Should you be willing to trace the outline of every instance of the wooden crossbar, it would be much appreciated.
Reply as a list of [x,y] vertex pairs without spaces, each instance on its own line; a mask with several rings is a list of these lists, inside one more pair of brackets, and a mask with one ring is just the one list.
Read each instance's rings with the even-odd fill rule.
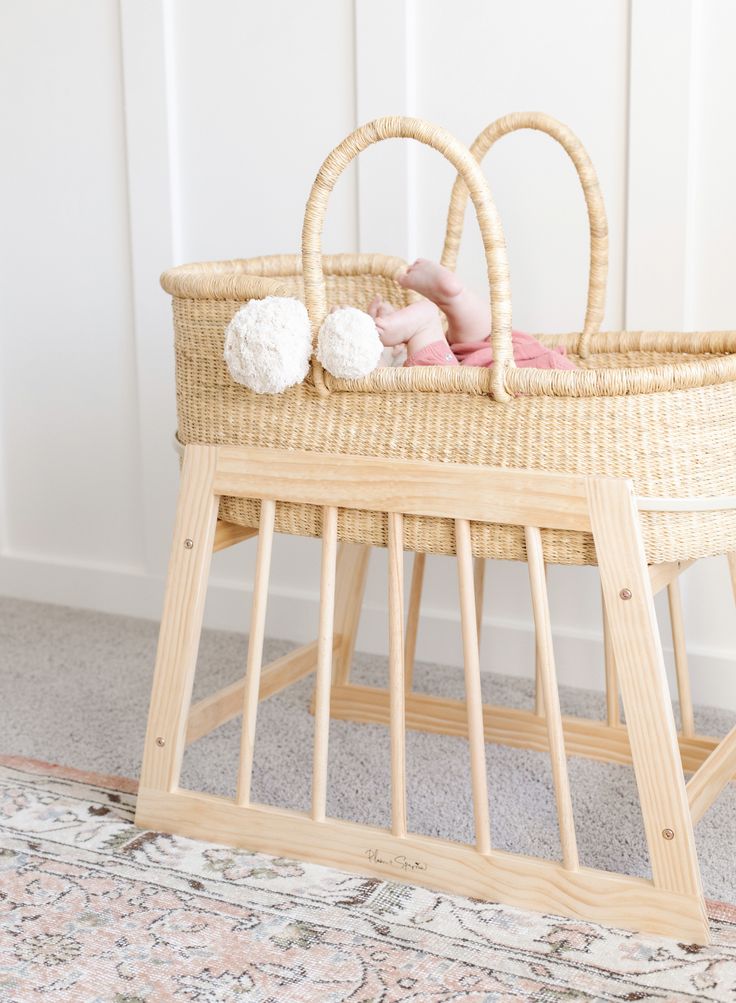
[[250,447],[218,446],[214,489],[217,494],[384,512],[519,525],[532,525],[554,529],[590,531],[586,486],[589,480],[614,481],[610,478],[586,478],[582,476],[445,463],[337,455]]
[[693,824],[698,822],[720,794],[728,782],[733,778],[736,771],[736,726],[722,739],[690,779],[686,788]]
[[[187,745],[241,714],[243,708],[245,681],[244,677],[193,704],[189,714],[186,737]],[[317,640],[298,647],[263,667],[260,680],[258,698],[261,702],[309,675],[315,670],[317,662]],[[332,640],[333,650],[339,650],[342,640],[341,635],[335,634]]]

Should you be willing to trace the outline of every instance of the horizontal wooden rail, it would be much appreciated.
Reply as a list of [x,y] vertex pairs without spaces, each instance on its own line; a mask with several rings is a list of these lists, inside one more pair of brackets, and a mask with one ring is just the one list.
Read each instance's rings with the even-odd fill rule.
[[[604,721],[562,716],[565,745],[568,756],[576,755],[604,762],[631,764],[632,760],[626,727],[609,727]],[[483,708],[485,738],[487,742],[547,752],[549,748],[546,720],[532,711],[487,704]],[[406,697],[406,726],[410,729],[439,734],[467,737],[467,722],[465,701],[410,692]],[[333,687],[331,702],[331,716],[338,719],[372,723],[388,724],[388,695],[386,689],[352,684]],[[678,736],[683,768],[686,772],[696,771],[718,745],[720,740],[710,737],[696,736],[689,738]],[[736,765],[731,776],[736,780]]]
[[445,463],[337,455],[250,447],[218,446],[214,487],[215,494],[422,516],[481,521],[513,525],[524,524],[548,528],[586,531],[590,529],[586,485],[591,480],[609,482],[610,478],[588,478],[577,475]]
[[736,728],[735,726],[711,753],[690,779],[686,786],[687,795],[694,824],[698,822],[720,794],[726,785],[733,777],[736,770]]
[[681,574],[695,563],[695,559],[657,564],[649,566],[649,573],[652,591],[655,595],[660,591],[678,579]]
[[222,520],[218,520],[216,525],[215,536],[213,547],[213,551],[217,552],[227,548],[245,540],[250,539],[258,535],[258,529],[227,522]]
[[499,851],[481,855],[474,847],[447,840],[413,834],[400,838],[381,828],[331,818],[328,824],[315,824],[306,813],[257,804],[244,808],[225,798],[183,790],[172,794],[143,788],[138,792],[137,824],[162,831],[323,864],[345,870],[373,874],[385,880],[421,884],[440,891],[504,902],[525,910],[536,910],[701,943],[707,942],[707,926],[698,897],[659,889],[646,879],[586,868],[570,871],[555,862]]

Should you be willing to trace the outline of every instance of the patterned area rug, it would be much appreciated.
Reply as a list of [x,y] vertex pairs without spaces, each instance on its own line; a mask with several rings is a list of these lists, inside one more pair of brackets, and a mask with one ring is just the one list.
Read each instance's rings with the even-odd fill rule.
[[656,939],[344,873],[329,869],[134,828],[135,783],[16,758],[0,758],[0,1000],[9,1002],[182,1003],[425,1003],[502,1003],[506,1001],[736,1001],[736,908],[712,904],[713,945],[707,948]]

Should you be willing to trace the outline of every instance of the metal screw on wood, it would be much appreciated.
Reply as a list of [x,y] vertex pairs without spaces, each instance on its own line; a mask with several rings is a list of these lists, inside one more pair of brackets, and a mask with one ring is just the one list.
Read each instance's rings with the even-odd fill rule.
[[156,745],[160,747],[164,747],[165,745],[165,738],[159,736],[159,737],[156,738]]
[[628,588],[623,588],[619,593],[619,597],[623,600],[630,600],[632,597],[632,591]]
[[186,538],[184,542],[184,545],[186,549],[192,549],[194,545],[194,541],[190,538]]
[[665,828],[662,832],[663,837],[668,840],[674,839],[675,833],[671,828]]

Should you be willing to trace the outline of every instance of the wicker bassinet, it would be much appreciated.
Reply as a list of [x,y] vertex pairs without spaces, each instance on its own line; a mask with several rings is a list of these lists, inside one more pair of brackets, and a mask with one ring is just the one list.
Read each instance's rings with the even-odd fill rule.
[[[736,511],[712,501],[710,510],[688,511],[677,507],[736,494],[736,455],[732,445],[736,403],[736,333],[598,332],[604,305],[607,259],[607,220],[594,169],[583,147],[569,129],[547,116],[533,113],[506,116],[483,130],[469,151],[443,130],[414,118],[383,118],[352,132],[324,161],[310,194],[303,230],[302,254],[185,265],[163,273],[162,286],[173,296],[179,442],[255,445],[292,449],[630,477],[642,501],[641,524],[649,563],[698,558],[736,550]],[[450,205],[443,263],[454,267],[468,192],[476,209],[485,248],[492,299],[494,366],[489,370],[469,367],[382,369],[359,381],[333,380],[314,359],[308,380],[276,396],[258,395],[231,380],[223,360],[224,331],[233,314],[249,299],[273,295],[296,295],[305,301],[316,334],[330,306],[348,303],[364,309],[376,293],[400,307],[412,297],[393,278],[404,262],[388,255],[321,255],[321,234],[328,196],[346,165],[365,148],[381,139],[413,138],[442,152],[459,172]],[[511,351],[509,279],[503,231],[478,163],[499,137],[526,127],[546,132],[562,145],[577,168],[589,211],[591,261],[587,311],[582,333],[539,337],[544,343],[565,345],[578,371],[516,369]],[[455,548],[451,521],[406,517],[405,547],[418,552],[452,554]],[[473,553],[489,558],[525,559],[522,529],[474,525]],[[592,538],[579,532],[545,531],[545,559],[564,564],[595,564]],[[385,547],[386,516],[341,510],[339,539]],[[279,504],[276,530],[299,535],[321,536],[321,511],[315,507]],[[257,527],[259,503],[223,497],[219,515],[228,522]]]

